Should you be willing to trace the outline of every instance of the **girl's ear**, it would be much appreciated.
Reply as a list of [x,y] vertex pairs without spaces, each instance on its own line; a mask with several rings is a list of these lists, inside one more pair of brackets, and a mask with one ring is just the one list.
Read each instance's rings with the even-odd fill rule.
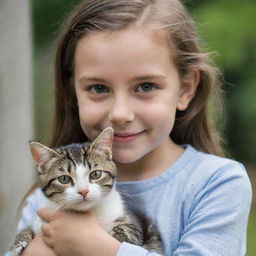
[[90,147],[90,150],[97,150],[102,151],[107,154],[110,159],[112,159],[112,147],[114,131],[111,127],[107,127],[109,128],[104,129],[101,133],[92,143]]
[[195,69],[192,69],[182,78],[181,85],[180,93],[179,98],[177,105],[177,109],[181,111],[186,110],[189,104],[193,98],[196,92],[200,79],[200,74],[199,70]]
[[60,157],[60,155],[55,151],[40,143],[31,141],[29,143],[31,154],[32,152],[32,156],[38,168],[38,171],[42,173],[42,166],[50,159],[54,157]]

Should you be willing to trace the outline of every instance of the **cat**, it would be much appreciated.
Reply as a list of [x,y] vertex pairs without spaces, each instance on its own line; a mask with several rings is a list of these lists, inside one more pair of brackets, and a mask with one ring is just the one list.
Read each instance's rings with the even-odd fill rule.
[[[160,235],[153,223],[149,218],[133,213],[127,209],[122,200],[120,193],[115,189],[116,167],[112,159],[113,128],[109,127],[102,131],[100,135],[91,143],[77,144],[72,144],[53,149],[49,148],[44,145],[37,142],[30,142],[30,149],[38,171],[38,183],[40,188],[45,196],[44,206],[59,210],[78,212],[84,212],[90,210],[95,212],[103,228],[114,237],[121,242],[127,242],[144,247],[144,248],[158,253],[162,253],[162,243]],[[41,228],[42,220],[37,216],[34,224],[18,233],[11,249],[14,255],[19,255],[26,247],[36,234],[41,232]]]

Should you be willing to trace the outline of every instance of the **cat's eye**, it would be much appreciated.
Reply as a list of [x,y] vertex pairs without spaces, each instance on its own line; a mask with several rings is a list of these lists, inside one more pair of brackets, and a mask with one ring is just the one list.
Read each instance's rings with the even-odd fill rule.
[[102,171],[100,170],[96,170],[94,171],[90,174],[90,178],[94,180],[96,180],[100,178],[102,174]]
[[70,177],[66,175],[61,175],[63,176],[58,177],[58,181],[63,184],[67,184],[71,181],[71,177]]

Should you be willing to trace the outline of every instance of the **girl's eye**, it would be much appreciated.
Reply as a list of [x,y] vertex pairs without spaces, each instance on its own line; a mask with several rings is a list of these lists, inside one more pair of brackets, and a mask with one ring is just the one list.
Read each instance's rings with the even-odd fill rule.
[[136,91],[139,92],[143,92],[145,93],[150,92],[156,89],[157,88],[155,84],[146,82],[141,84],[137,87]]
[[89,88],[88,90],[94,94],[101,94],[108,93],[109,91],[109,89],[105,86],[100,84],[98,85],[94,85],[90,87]]
[[66,175],[61,175],[63,176],[58,177],[58,181],[63,184],[69,184],[67,183],[71,182],[71,177],[70,177]]
[[102,174],[102,171],[100,170],[95,170],[97,171],[93,171],[90,175],[90,177],[92,180],[96,180],[100,178]]

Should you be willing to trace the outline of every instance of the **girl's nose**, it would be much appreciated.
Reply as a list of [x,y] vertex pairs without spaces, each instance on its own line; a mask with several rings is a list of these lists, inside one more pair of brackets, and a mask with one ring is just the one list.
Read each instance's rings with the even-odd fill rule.
[[117,99],[115,99],[112,105],[111,109],[109,113],[109,120],[113,123],[118,125],[119,124],[124,124],[128,122],[132,122],[134,118],[133,106],[130,104],[129,99],[119,98]]

